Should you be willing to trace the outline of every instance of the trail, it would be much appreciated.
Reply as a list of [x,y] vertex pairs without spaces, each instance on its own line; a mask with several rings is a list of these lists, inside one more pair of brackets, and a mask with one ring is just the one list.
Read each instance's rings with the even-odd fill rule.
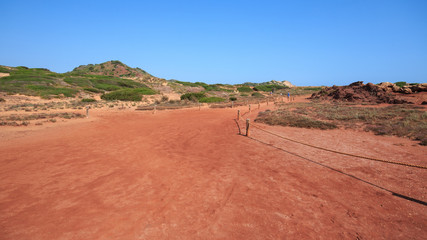
[[[421,239],[427,235],[427,212],[425,206],[397,197],[363,182],[267,145],[271,144],[298,153],[306,158],[335,168],[386,188],[417,199],[426,200],[427,171],[352,159],[327,154],[278,140],[254,131],[252,136],[268,144],[239,135],[234,119],[237,109],[186,109],[171,111],[159,111],[155,114],[143,112],[112,112],[92,111],[93,120],[32,131],[15,138],[8,133],[0,138],[0,239],[278,239],[282,238],[297,239],[394,239],[398,238]],[[404,158],[417,163],[425,161],[426,147],[417,146],[408,140],[345,130],[321,131],[302,129],[266,127],[295,138],[322,146],[332,146],[338,150],[389,159]],[[255,111],[245,116],[252,119],[257,115]],[[262,109],[273,108],[263,105]]]

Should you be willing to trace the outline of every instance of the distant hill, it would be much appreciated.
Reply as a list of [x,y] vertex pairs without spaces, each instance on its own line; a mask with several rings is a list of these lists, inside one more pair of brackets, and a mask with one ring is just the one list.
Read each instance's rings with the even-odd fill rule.
[[116,60],[113,60],[98,64],[94,64],[82,65],[73,69],[69,74],[86,75],[100,75],[118,77],[136,78],[140,79],[155,78],[155,77],[143,70],[139,68],[132,68],[121,62]]
[[[56,73],[44,68],[29,68],[24,66],[12,67],[0,65],[0,92],[8,94],[20,94],[38,96],[45,98],[55,98],[72,97],[83,98],[99,96],[104,99],[113,99],[120,100],[141,99],[142,95],[163,94],[181,95],[181,94],[202,92],[210,97],[218,97],[235,99],[239,97],[262,97],[270,92],[283,91],[288,91],[292,85],[288,82],[273,81],[262,83],[250,83],[233,85],[225,84],[208,84],[201,82],[187,82],[175,80],[167,80],[156,77],[139,68],[132,68],[119,61],[113,60],[98,64],[81,65],[66,73]],[[293,88],[296,91],[302,89]]]
[[[23,66],[16,67],[0,66],[0,92],[5,92],[9,94],[20,94],[38,96],[46,98],[59,97],[68,97],[87,96],[93,94],[102,94],[114,91],[132,90],[137,92],[139,96],[143,94],[156,94],[155,90],[151,89],[152,80],[160,80],[140,69],[133,69],[117,61],[112,61],[101,64],[81,66],[70,72],[66,73],[56,73],[44,68],[30,68]],[[105,75],[95,71],[98,69],[109,69],[110,75]],[[120,73],[124,76],[136,76],[131,78],[113,76]]]
[[269,85],[273,85],[286,87],[291,88],[296,86],[291,83],[291,82],[284,80],[286,81],[281,81],[271,80],[271,81],[259,83],[255,83],[249,82],[244,83],[244,85],[256,87],[255,86]]

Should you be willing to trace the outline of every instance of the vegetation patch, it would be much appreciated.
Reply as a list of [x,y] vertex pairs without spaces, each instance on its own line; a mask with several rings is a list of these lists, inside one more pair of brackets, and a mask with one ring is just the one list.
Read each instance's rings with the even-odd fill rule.
[[199,102],[206,103],[211,103],[224,102],[225,100],[225,99],[218,97],[202,97],[204,98],[200,98],[199,101]]
[[[401,137],[407,137],[411,139],[418,140],[423,145],[427,145],[427,112],[420,110],[415,106],[409,105],[396,105],[380,108],[353,106],[349,104],[310,103],[292,103],[282,105],[279,110],[260,113],[256,121],[264,122],[268,124],[310,128],[311,125],[306,125],[306,119],[323,122],[331,125],[330,126],[340,127],[354,129],[362,128],[366,131],[371,131],[379,135],[393,135]],[[304,118],[304,124],[297,118]],[[311,122],[312,126],[318,126],[317,123]],[[331,129],[329,128],[317,127],[321,129]],[[291,121],[295,121],[295,123],[288,123]]]
[[395,82],[395,85],[399,87],[403,87],[407,85],[407,83],[403,81],[398,81],[400,82]]
[[130,101],[141,101],[143,95],[152,95],[156,93],[155,91],[149,88],[136,88],[134,89],[123,89],[115,91],[105,94],[101,96],[102,99],[112,101],[110,100]]
[[108,91],[112,91],[119,90],[120,88],[119,86],[111,84],[103,83],[97,83],[93,85],[95,86],[94,87],[98,89]]
[[85,98],[80,101],[82,102],[96,102],[96,100],[91,98]]
[[261,98],[265,96],[264,95],[258,92],[254,92],[253,94],[252,92],[252,96],[257,98]]
[[95,93],[104,93],[104,91],[99,89],[93,88],[84,88],[85,91],[87,91]]
[[238,91],[243,93],[244,92],[252,92],[253,90],[253,89],[247,86],[241,86],[243,87],[238,87],[237,89]]
[[[56,118],[70,119],[75,118],[83,118],[84,116],[83,114],[71,112],[63,112],[61,113],[44,113],[24,114],[20,115],[16,114],[13,114],[9,116],[1,116],[0,119],[0,126],[26,126],[30,124],[30,122],[28,121],[37,120],[43,120],[47,122],[56,122]],[[35,125],[42,125],[39,123]]]
[[10,70],[2,66],[0,66],[0,73],[10,73]]
[[74,97],[74,96],[78,91],[74,89],[66,88],[58,88],[50,86],[36,85],[27,85],[26,87],[35,93],[35,94],[45,98],[50,96],[53,95],[57,96],[62,95],[66,97]]
[[182,81],[174,80],[175,82],[184,85],[182,86],[195,87],[202,87],[207,91],[234,91],[232,90],[221,88],[221,87],[226,85],[222,84],[208,84],[201,82],[196,82],[194,83],[190,82],[186,82]]
[[273,92],[276,90],[282,89],[286,89],[290,87],[284,86],[271,84],[269,85],[261,85],[254,87],[255,92],[256,91]]
[[199,92],[197,93],[188,93],[181,95],[180,99],[183,100],[195,101],[199,101],[201,99],[206,97],[206,94],[203,92]]
[[338,127],[335,124],[323,121],[313,119],[309,117],[296,114],[288,111],[283,111],[280,110],[276,111],[270,111],[260,112],[258,116],[255,121],[265,123],[271,125],[277,125],[293,127],[306,128],[313,128],[326,130],[327,129],[333,129]]

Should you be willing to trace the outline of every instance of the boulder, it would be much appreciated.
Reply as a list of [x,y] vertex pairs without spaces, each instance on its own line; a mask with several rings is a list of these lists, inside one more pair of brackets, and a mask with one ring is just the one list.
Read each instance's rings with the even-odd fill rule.
[[420,84],[414,85],[409,87],[412,91],[413,92],[427,92],[427,83],[422,83]]
[[412,92],[411,88],[408,86],[404,86],[400,88],[400,92],[401,92],[405,94],[411,94]]

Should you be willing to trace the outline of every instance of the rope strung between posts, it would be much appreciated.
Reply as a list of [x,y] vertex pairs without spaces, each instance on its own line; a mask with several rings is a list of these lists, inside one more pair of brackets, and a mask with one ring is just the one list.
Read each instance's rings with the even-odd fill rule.
[[362,156],[338,151],[325,148],[316,146],[302,142],[282,136],[278,134],[264,129],[257,125],[253,123],[252,122],[252,126],[262,131],[286,140],[297,143],[314,148],[334,153],[348,156],[360,158],[375,161],[392,164],[423,169],[427,169],[427,166],[424,166],[407,163],[394,161],[385,160],[369,157]]
[[[289,138],[285,137],[273,132],[264,129],[254,123],[252,123],[253,126],[258,129],[262,131],[286,140],[304,145],[310,147],[330,152],[343,155],[360,158],[379,162],[404,166],[418,168],[423,169],[427,169],[427,166],[423,166],[414,164],[406,163],[402,162],[392,161],[380,159],[370,157],[362,156],[354,154],[346,153],[338,151],[325,148],[316,146],[302,142]],[[243,116],[249,113],[250,112],[246,112],[241,115]],[[242,120],[244,119],[239,119]]]

